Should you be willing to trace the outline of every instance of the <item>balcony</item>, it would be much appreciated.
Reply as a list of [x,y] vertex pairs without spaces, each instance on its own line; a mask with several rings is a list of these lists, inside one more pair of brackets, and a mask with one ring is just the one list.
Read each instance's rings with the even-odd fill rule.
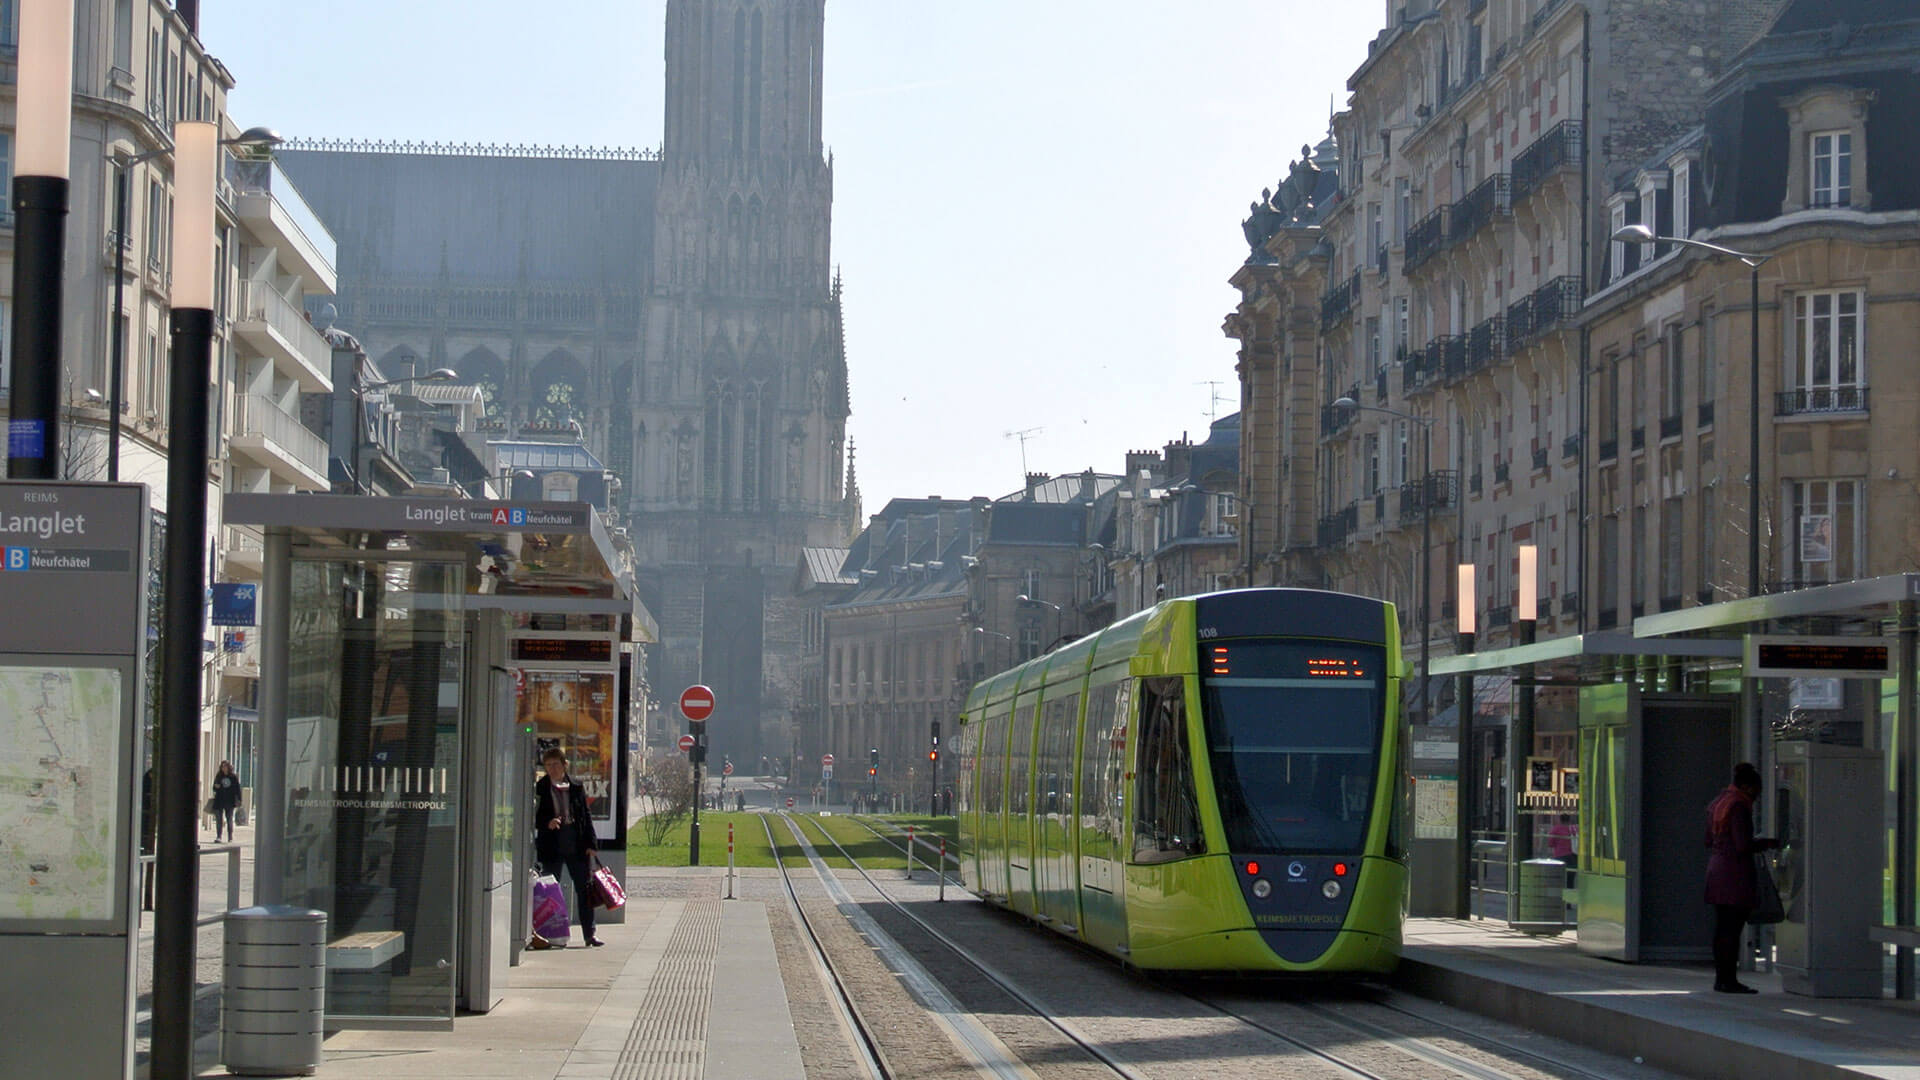
[[1514,158],[1512,165],[1510,195],[1512,205],[1518,205],[1531,194],[1541,189],[1550,178],[1562,169],[1575,170],[1581,164],[1583,151],[1582,142],[1583,129],[1580,120],[1565,120],[1551,128]]
[[1513,608],[1510,604],[1501,606],[1491,606],[1488,610],[1488,624],[1492,627],[1502,627],[1510,625],[1513,621]]
[[1469,373],[1468,358],[1468,338],[1464,336],[1447,336],[1441,340],[1443,367],[1448,382],[1456,381]]
[[1468,486],[1468,494],[1477,496],[1481,494],[1483,490],[1483,473],[1476,471],[1469,475]]
[[1569,460],[1578,457],[1580,450],[1580,437],[1576,434],[1563,439],[1561,450],[1563,459]]
[[307,490],[327,489],[327,448],[324,441],[271,399],[262,395],[241,395],[237,398],[230,447],[241,452],[285,482]]
[[1672,438],[1676,438],[1681,434],[1682,424],[1682,417],[1678,414],[1670,416],[1663,416],[1660,421],[1660,437],[1663,441]]
[[1426,389],[1432,380],[1432,370],[1425,364],[1424,352],[1414,351],[1402,347],[1398,350],[1401,369],[1401,388],[1403,393],[1410,394]]
[[1842,385],[1838,386],[1806,387],[1780,392],[1776,395],[1775,417],[1795,415],[1836,413],[1869,413],[1869,391],[1866,385]]
[[1507,335],[1504,315],[1495,315],[1474,327],[1466,337],[1466,370],[1470,373],[1490,367],[1504,356]]
[[1457,486],[1457,474],[1451,470],[1439,470],[1428,473],[1424,487],[1418,479],[1401,484],[1399,506],[1400,520],[1404,524],[1419,520],[1430,508],[1436,510],[1455,506]]
[[1715,403],[1710,401],[1700,403],[1697,407],[1697,427],[1704,428],[1712,426],[1715,419]]
[[1532,449],[1532,469],[1536,472],[1544,472],[1549,466],[1549,451],[1545,446]]
[[1336,286],[1321,298],[1321,326],[1323,330],[1329,329],[1345,320],[1350,314],[1360,294],[1360,274],[1357,270],[1350,278]]
[[265,281],[247,280],[240,283],[235,331],[242,340],[275,361],[284,374],[296,380],[304,392],[331,392],[331,349],[323,335],[307,321],[305,313]]
[[1375,373],[1374,384],[1374,391],[1376,404],[1384,404],[1389,396],[1389,378],[1386,370],[1383,368]]
[[[1321,413],[1321,433],[1323,437],[1330,437],[1339,433],[1352,425],[1358,413],[1357,409],[1339,408],[1330,404],[1323,406]],[[1360,394],[1359,386],[1355,385],[1346,392],[1344,396],[1358,401]]]
[[1598,460],[1604,463],[1618,458],[1618,442],[1617,438],[1601,440],[1598,445]]
[[1562,616],[1576,615],[1581,611],[1581,597],[1579,591],[1573,591],[1562,594],[1560,601],[1559,611]]
[[1464,243],[1497,218],[1511,215],[1509,174],[1499,173],[1487,178],[1453,206],[1449,231],[1449,242],[1455,244]]
[[1579,276],[1562,276],[1550,280],[1509,306],[1507,312],[1507,348],[1510,355],[1518,351],[1537,336],[1570,324],[1582,307],[1584,288]]
[[1442,250],[1448,244],[1450,207],[1441,207],[1407,229],[1405,240],[1404,271],[1410,274],[1420,265]]
[[1389,273],[1390,267],[1389,250],[1387,246],[1381,245],[1375,250],[1373,265],[1376,273],[1383,276]]
[[287,273],[297,274],[313,285],[315,291],[330,293],[336,291],[337,242],[276,163],[270,160],[244,160],[227,158],[226,178],[235,192],[235,213],[262,241],[276,246],[278,259]]
[[1493,471],[1495,485],[1509,485],[1511,481],[1511,468],[1508,462],[1502,461],[1495,463]]

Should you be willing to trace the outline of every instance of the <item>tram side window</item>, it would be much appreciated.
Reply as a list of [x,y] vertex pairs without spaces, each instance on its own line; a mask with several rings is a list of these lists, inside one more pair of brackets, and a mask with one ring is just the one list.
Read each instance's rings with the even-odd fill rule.
[[1062,698],[1050,698],[1045,706],[1044,727],[1041,740],[1042,757],[1039,766],[1041,813],[1047,815],[1070,814],[1072,809],[1072,756],[1079,698],[1076,693]]
[[1116,751],[1115,744],[1124,745],[1126,707],[1132,682],[1123,679],[1093,688],[1088,693],[1078,789],[1082,855],[1094,859],[1118,859],[1121,803],[1124,791],[1119,779],[1121,754]]
[[1205,845],[1200,832],[1191,756],[1188,750],[1182,679],[1176,678],[1143,679],[1141,687],[1139,753],[1135,797],[1133,858],[1137,862],[1159,862],[1204,853]]

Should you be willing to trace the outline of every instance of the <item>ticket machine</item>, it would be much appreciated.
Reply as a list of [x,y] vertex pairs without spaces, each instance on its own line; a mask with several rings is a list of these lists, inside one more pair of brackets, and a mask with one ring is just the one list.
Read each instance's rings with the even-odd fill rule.
[[1786,741],[1776,744],[1774,834],[1782,841],[1775,872],[1787,919],[1776,928],[1777,963],[1785,990],[1820,997],[1879,997],[1883,991],[1883,949],[1867,935],[1879,916],[1882,897],[1882,866],[1884,765],[1877,749],[1810,741]]

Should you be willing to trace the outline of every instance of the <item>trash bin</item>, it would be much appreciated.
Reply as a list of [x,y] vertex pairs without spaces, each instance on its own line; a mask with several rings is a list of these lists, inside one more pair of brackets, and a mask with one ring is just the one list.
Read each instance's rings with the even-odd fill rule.
[[1542,858],[1524,861],[1519,868],[1516,916],[1510,925],[1514,929],[1529,933],[1556,934],[1566,930],[1564,890],[1565,886],[1565,863],[1557,859]]
[[325,961],[327,913],[298,907],[270,906],[232,910],[225,915],[222,1027],[222,1060],[230,1072],[241,1075],[312,1075],[322,1063],[326,968]]

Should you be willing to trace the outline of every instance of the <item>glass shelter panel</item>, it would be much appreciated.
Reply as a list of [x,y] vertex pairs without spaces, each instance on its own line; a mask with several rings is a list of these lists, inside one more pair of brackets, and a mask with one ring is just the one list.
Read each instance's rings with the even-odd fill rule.
[[328,917],[328,1017],[451,1022],[456,994],[461,707],[463,569],[458,563],[377,559],[294,562],[289,660],[285,903],[326,910]]

